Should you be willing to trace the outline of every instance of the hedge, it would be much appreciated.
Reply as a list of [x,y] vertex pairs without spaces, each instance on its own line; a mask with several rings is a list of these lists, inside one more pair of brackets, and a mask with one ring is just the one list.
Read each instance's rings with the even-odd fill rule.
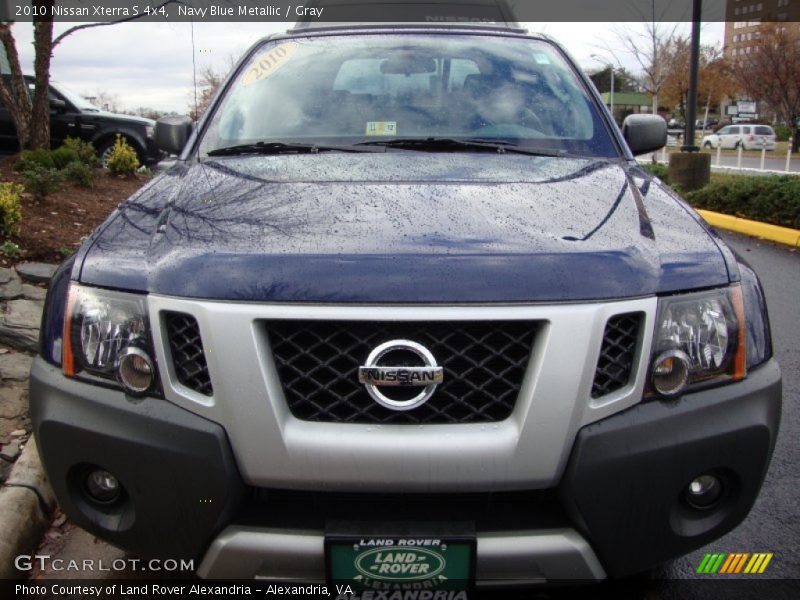
[[736,176],[717,182],[713,182],[699,190],[683,194],[686,200],[696,208],[708,210],[796,229],[800,229],[800,176]]

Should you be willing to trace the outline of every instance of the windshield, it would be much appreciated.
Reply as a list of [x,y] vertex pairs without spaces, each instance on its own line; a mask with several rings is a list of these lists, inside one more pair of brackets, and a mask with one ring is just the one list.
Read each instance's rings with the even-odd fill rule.
[[[265,143],[348,144],[394,142],[393,148],[409,148],[396,143],[401,140],[440,138],[508,143],[545,152],[604,157],[617,157],[614,145],[582,83],[554,46],[543,41],[520,38],[467,35],[432,35],[428,34],[364,35],[328,36],[267,42],[253,53],[211,118],[200,146],[201,154],[238,145]],[[441,151],[463,150],[465,146],[441,145]]]
[[59,83],[51,81],[50,83],[51,87],[73,105],[80,110],[98,111],[99,109],[81,96],[69,90]]

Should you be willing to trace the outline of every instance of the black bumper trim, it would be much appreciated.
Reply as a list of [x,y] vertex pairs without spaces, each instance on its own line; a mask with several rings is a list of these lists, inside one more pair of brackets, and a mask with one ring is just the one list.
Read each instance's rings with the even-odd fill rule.
[[[239,506],[245,489],[238,472],[225,431],[222,427],[163,400],[151,398],[133,399],[120,392],[67,379],[59,370],[37,357],[32,368],[30,382],[30,411],[41,457],[62,510],[80,526],[115,545],[144,557],[199,558],[217,533],[228,523]],[[81,480],[90,466],[99,466],[116,476],[126,490],[120,500],[108,505],[94,504],[84,493]]]
[[[584,428],[578,434],[560,488],[560,497],[570,517],[592,545],[609,572],[616,577],[643,571],[658,563],[687,553],[721,536],[735,527],[746,517],[756,498],[767,470],[776,439],[781,415],[781,379],[777,362],[771,360],[750,374],[744,381],[687,395],[677,400],[646,402]],[[690,508],[683,498],[683,492],[693,478],[710,472],[721,478],[726,491],[718,505],[702,511]]]

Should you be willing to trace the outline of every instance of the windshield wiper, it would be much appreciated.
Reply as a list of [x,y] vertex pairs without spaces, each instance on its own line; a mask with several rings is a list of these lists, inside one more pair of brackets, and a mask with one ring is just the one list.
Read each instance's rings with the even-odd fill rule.
[[226,156],[235,155],[258,154],[305,153],[316,153],[326,151],[355,152],[374,152],[375,150],[350,146],[328,145],[305,143],[271,142],[258,142],[254,143],[237,145],[215,149],[207,152],[207,156]]
[[429,138],[402,138],[387,140],[362,141],[354,145],[359,146],[381,146],[389,148],[395,148],[422,151],[445,151],[474,150],[493,151],[499,153],[517,153],[538,156],[563,156],[566,152],[557,150],[543,150],[520,146],[512,142],[502,141],[490,141],[478,139],[468,139],[427,137]]

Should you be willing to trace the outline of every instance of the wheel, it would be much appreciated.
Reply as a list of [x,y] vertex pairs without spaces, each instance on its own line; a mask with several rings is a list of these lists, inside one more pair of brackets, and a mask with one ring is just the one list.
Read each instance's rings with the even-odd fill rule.
[[115,139],[107,139],[102,142],[96,146],[97,153],[99,161],[101,168],[106,169],[108,168],[108,160],[113,149],[115,143]]
[[[115,144],[115,138],[107,138],[96,146],[97,153],[99,160],[100,167],[104,169],[108,169],[108,160]],[[127,138],[122,138],[132,146],[136,152],[140,165],[144,165],[143,154],[140,149]]]
[[707,141],[704,143],[704,147],[708,149],[712,149],[713,147],[713,146],[710,141]]
[[740,148],[745,149],[741,141],[737,141],[734,147],[735,150],[737,150]]

